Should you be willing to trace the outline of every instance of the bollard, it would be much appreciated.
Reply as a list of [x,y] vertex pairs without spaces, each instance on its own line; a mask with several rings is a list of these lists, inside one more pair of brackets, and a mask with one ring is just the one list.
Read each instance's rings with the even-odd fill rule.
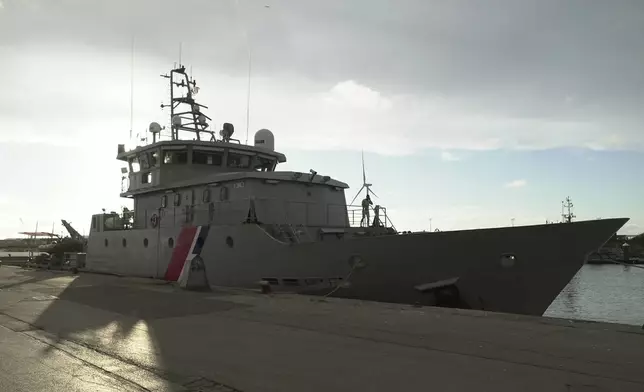
[[629,244],[626,242],[625,242],[620,246],[622,247],[623,255],[623,261],[626,263],[630,263],[630,244]]

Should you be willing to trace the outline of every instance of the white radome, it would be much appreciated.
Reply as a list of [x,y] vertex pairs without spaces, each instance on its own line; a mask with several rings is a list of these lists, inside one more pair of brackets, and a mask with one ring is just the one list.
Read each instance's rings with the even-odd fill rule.
[[254,146],[257,147],[264,148],[269,150],[274,151],[275,147],[275,141],[273,133],[267,129],[261,129],[255,133],[254,142]]

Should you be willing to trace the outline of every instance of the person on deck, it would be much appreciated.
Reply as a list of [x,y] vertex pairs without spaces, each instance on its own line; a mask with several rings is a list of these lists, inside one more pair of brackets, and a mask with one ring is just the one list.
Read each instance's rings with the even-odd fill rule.
[[362,219],[360,225],[362,227],[363,227],[369,226],[370,219],[369,214],[370,214],[369,209],[372,204],[373,206],[373,204],[368,193],[366,197],[362,202]]
[[375,227],[382,227],[382,225],[379,218],[379,213],[381,206],[379,205],[375,205],[374,210],[374,218],[372,226]]

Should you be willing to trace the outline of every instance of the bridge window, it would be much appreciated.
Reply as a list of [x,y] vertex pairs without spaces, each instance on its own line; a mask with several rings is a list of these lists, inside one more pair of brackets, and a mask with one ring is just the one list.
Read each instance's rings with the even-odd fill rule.
[[150,165],[149,166],[148,153],[143,153],[139,155],[138,158],[140,164],[140,168],[143,170],[149,169]]
[[188,160],[188,155],[186,151],[164,151],[164,161],[163,159],[164,164],[187,164]]
[[135,173],[140,171],[140,166],[139,161],[137,157],[134,157],[129,159],[130,169],[131,172]]
[[146,184],[152,183],[151,182],[151,173],[149,172],[145,173],[142,173],[141,176],[141,183]]
[[228,152],[227,166],[233,168],[249,168],[250,166],[251,157],[248,155],[239,154],[231,152]]
[[150,154],[150,166],[153,167],[157,166],[159,161],[158,156],[159,158],[159,154],[158,151],[156,151]]
[[265,172],[269,171],[273,171],[275,166],[275,160],[271,158],[268,158],[260,156],[256,156],[253,160],[253,169],[256,171]]
[[199,164],[210,165],[221,166],[223,162],[223,153],[197,151],[193,151],[193,155],[192,162],[194,164]]

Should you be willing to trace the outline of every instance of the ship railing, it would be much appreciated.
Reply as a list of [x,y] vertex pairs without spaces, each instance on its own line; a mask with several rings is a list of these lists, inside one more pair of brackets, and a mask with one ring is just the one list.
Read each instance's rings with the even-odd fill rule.
[[135,218],[134,211],[130,210],[124,207],[120,213],[113,211],[107,213],[103,213],[101,220],[103,224],[102,231],[109,231],[128,230],[133,228],[135,223]]
[[363,222],[363,211],[361,206],[353,205],[347,205],[347,212],[350,227],[382,227],[389,228],[396,230],[387,213],[387,209],[383,206],[379,206],[378,217],[376,217],[376,213],[375,206],[369,206],[369,219]]
[[[232,223],[245,219],[249,216],[250,198],[244,198],[232,201],[212,201],[180,206],[154,209],[135,216],[134,211],[126,210],[121,213],[113,212],[103,214],[103,227],[101,231],[124,230],[134,228],[156,228],[154,221],[160,227],[166,227],[184,224],[207,224],[211,222],[223,222]],[[368,222],[362,222],[362,208],[356,205],[334,204],[333,203],[322,205],[325,223],[319,222],[315,224],[324,226],[333,222],[337,225],[353,227],[381,227],[396,230],[385,207],[379,205],[377,221],[375,206],[370,206]],[[308,207],[302,209],[298,208],[293,211],[303,210],[303,214],[298,212],[291,220],[289,203],[301,205],[319,205],[315,201],[285,200],[281,198],[269,197],[253,197],[255,208],[259,208],[260,204],[268,202],[278,202],[275,206],[264,205],[262,209],[265,212],[279,206],[278,211],[283,209],[284,215],[279,220],[281,224],[294,226],[298,229],[309,224]],[[339,222],[344,220],[339,213],[338,207],[346,209],[346,219],[344,224]],[[278,214],[274,217],[281,215],[275,211],[271,211]],[[335,208],[332,212],[331,206]]]

